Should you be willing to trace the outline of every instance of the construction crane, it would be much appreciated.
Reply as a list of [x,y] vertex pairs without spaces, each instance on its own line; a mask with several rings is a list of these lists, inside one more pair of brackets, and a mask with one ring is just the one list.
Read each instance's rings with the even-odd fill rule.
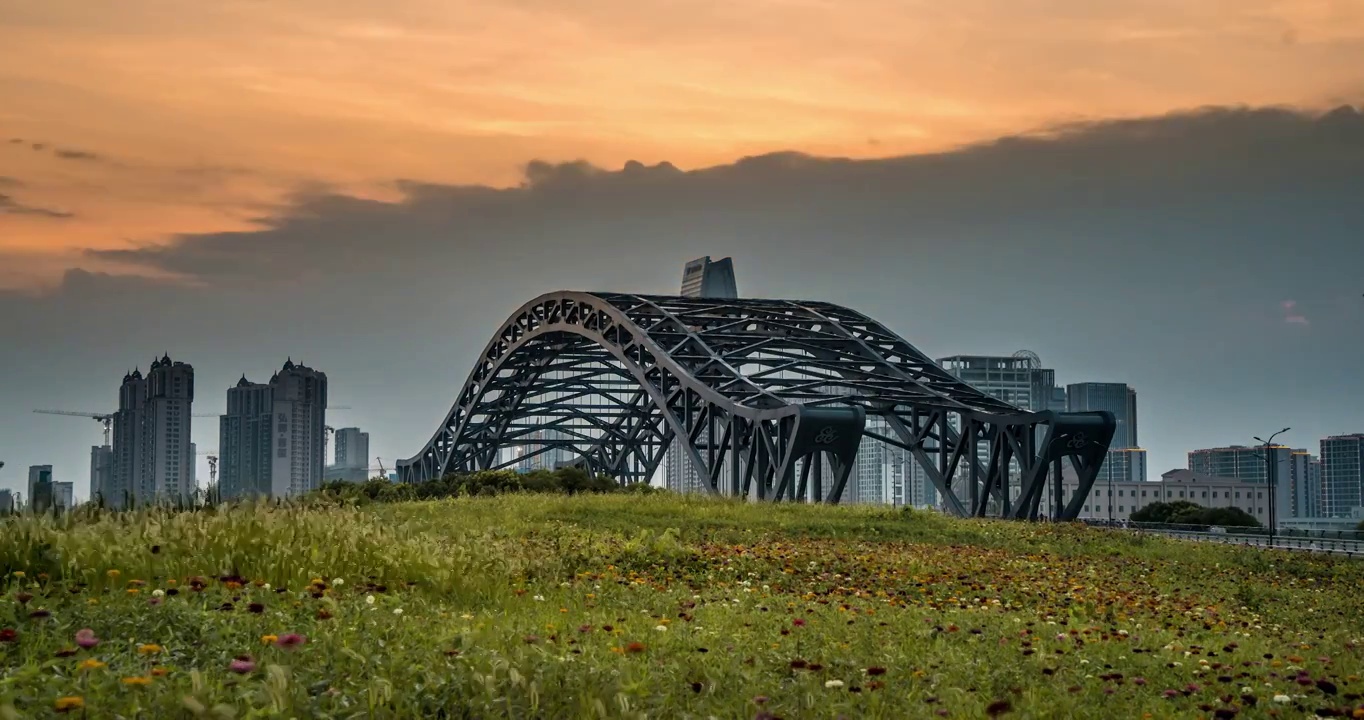
[[383,465],[381,457],[375,457],[378,464],[378,468],[385,479],[388,475]]
[[114,413],[97,413],[70,411],[52,410],[43,410],[39,409],[32,412],[42,414],[91,418],[102,424],[103,430],[104,446],[111,446],[111,426]]

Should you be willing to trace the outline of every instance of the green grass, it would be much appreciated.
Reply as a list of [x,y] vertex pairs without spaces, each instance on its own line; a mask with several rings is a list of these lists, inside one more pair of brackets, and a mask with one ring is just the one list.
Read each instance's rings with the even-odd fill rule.
[[[1326,710],[1353,715],[1364,691],[1364,567],[1358,561],[1176,541],[1080,527],[955,520],[923,512],[740,503],[664,496],[561,497],[540,495],[362,506],[234,507],[206,512],[6,519],[0,531],[0,718],[47,716],[64,704],[87,717],[510,717],[847,718],[983,717],[991,712],[1023,717],[1286,717]],[[101,640],[92,648],[79,648],[75,634],[87,627]],[[276,647],[270,637],[305,635],[297,648]]]

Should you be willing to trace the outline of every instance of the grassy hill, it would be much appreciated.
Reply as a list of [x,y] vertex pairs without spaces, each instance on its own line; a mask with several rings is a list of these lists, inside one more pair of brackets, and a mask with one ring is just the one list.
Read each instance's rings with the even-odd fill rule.
[[508,717],[883,718],[946,717],[1281,717],[1331,713],[1364,718],[1364,567],[1358,561],[1192,543],[1080,527],[955,520],[928,513],[877,509],[745,504],[696,498],[624,495],[577,497],[521,496],[366,505],[241,506],[200,513],[145,513],[0,520],[0,718],[39,717],[62,711],[89,717]]

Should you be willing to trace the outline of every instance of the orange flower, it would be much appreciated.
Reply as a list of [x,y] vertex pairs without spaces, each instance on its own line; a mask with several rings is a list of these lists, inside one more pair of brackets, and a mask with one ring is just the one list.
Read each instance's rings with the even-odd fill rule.
[[85,706],[83,698],[79,696],[69,696],[59,698],[55,701],[54,706],[56,712],[65,713],[75,710],[83,709]]
[[150,671],[152,676],[160,677],[168,675],[170,671],[168,668],[162,667],[155,667]]
[[126,677],[121,679],[121,682],[126,685],[133,686],[144,686],[149,685],[152,681],[151,677],[147,676],[134,676],[132,677]]
[[645,651],[646,647],[642,642],[631,642],[625,646],[625,652],[632,654],[641,653]]
[[139,654],[147,655],[159,653],[161,652],[163,648],[156,644],[139,644],[137,650]]

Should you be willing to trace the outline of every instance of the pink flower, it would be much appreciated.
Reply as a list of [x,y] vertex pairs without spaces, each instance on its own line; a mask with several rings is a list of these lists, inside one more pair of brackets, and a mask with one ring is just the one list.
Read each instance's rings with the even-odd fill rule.
[[100,642],[92,629],[86,628],[77,631],[75,635],[76,644],[82,648],[89,649],[96,647]]
[[256,666],[251,657],[246,655],[236,657],[230,664],[229,671],[239,674],[246,674],[254,671]]
[[300,634],[294,633],[287,633],[279,636],[274,644],[281,649],[290,650],[294,649],[306,642],[306,638]]
[[806,621],[802,618],[795,618],[792,624],[796,627],[802,627],[806,625]]

